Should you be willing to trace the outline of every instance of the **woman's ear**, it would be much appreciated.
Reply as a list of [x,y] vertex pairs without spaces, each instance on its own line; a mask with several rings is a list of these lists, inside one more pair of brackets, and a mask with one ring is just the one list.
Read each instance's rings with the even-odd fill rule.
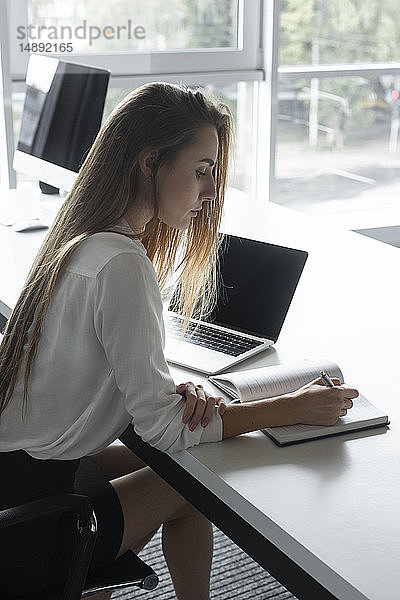
[[142,174],[146,177],[151,177],[153,173],[155,165],[159,155],[158,149],[154,147],[150,147],[143,149],[139,156],[139,164]]

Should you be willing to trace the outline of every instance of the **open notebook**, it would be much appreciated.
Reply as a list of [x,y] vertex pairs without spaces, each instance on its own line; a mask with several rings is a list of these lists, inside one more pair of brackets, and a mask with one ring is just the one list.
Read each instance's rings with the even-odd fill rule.
[[[313,380],[319,378],[321,370],[328,372],[331,377],[337,377],[344,384],[343,375],[338,365],[331,361],[313,362],[315,361],[289,365],[281,365],[241,371],[227,374],[212,376],[208,379],[234,399],[244,402],[264,399],[292,392]],[[333,426],[317,426],[300,424],[263,429],[263,433],[270,437],[276,444],[281,446],[337,434],[381,426],[388,425],[388,416],[371,404],[365,397],[361,395],[353,401],[353,408]]]

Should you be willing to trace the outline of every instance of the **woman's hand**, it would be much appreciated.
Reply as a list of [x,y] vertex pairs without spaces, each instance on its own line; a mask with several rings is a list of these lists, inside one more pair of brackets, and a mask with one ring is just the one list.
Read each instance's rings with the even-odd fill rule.
[[339,417],[347,415],[347,410],[352,409],[353,403],[352,399],[356,398],[359,394],[357,390],[353,388],[341,385],[339,379],[333,378],[334,387],[327,387],[321,377],[305,385],[290,395],[295,401],[291,406],[296,423],[300,423],[312,425],[333,425],[338,421]]
[[216,397],[209,394],[204,390],[202,385],[196,385],[192,382],[189,382],[176,385],[176,392],[182,395],[186,402],[186,406],[182,418],[183,423],[190,423],[189,427],[190,431],[194,431],[199,423],[201,422],[202,427],[206,427],[209,423],[214,412],[215,406],[218,406],[218,413],[222,416],[226,409],[226,401],[221,397]]

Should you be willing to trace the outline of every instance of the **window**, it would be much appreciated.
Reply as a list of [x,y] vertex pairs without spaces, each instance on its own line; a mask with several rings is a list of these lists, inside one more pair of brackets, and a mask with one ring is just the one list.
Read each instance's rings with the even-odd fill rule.
[[218,2],[214,0],[203,0],[199,2],[183,2],[179,0],[153,0],[145,2],[133,2],[129,0],[116,0],[112,2],[100,3],[96,0],[83,0],[73,3],[57,0],[28,0],[28,22],[47,27],[42,32],[42,40],[51,42],[51,34],[56,30],[73,40],[74,51],[81,52],[104,51],[104,52],[141,50],[158,51],[197,48],[238,48],[240,40],[238,36],[239,4],[238,0],[225,0]]
[[[316,79],[289,77],[285,75],[280,82],[278,97],[279,101],[277,139],[276,180],[276,201],[287,206],[314,214],[340,213],[357,210],[365,211],[376,205],[377,193],[382,194],[385,187],[400,180],[398,131],[399,107],[396,94],[392,95],[400,83],[400,76],[386,75],[371,77],[341,77]],[[398,199],[389,195],[381,196],[379,203],[381,207],[398,204]]]
[[[116,0],[99,4],[94,0],[6,0],[10,9],[10,42],[14,87],[24,78],[28,53],[19,52],[16,37],[17,27],[43,26],[42,35],[50,36],[49,27],[81,28],[75,35],[73,52],[56,54],[61,58],[108,68],[112,74],[108,103],[110,107],[128,91],[147,81],[158,79],[202,86],[218,95],[232,107],[237,123],[235,158],[230,183],[264,201],[268,198],[283,204],[313,213],[365,211],[367,207],[393,203],[398,194],[393,188],[400,176],[397,165],[400,148],[400,37],[396,3],[391,0],[195,0],[146,0]],[[146,36],[128,39],[128,30],[121,29],[119,37],[115,35],[117,26],[126,27],[130,19],[132,32],[135,26],[143,26]],[[89,26],[101,31],[98,38],[90,40]],[[115,29],[109,34],[103,30],[109,26]]]
[[352,0],[282,0],[280,20],[280,65],[315,64],[346,64],[368,63],[400,60],[400,30],[398,24],[398,4],[392,0],[370,0],[366,1]]
[[274,201],[309,213],[324,216],[350,228],[366,227],[377,218],[384,223],[384,211],[390,221],[397,204],[399,176],[398,159],[400,148],[400,62],[400,32],[398,25],[398,6],[390,0],[282,0],[280,16],[280,37],[276,112],[274,118],[277,126]]
[[159,73],[180,73],[249,70],[256,70],[258,57],[260,5],[258,1],[236,0],[171,0],[167,3],[162,0],[116,0],[99,4],[96,0],[77,0],[71,3],[60,0],[8,0],[9,5],[11,70],[14,79],[24,79],[29,50],[43,52],[56,56],[110,69],[113,76]]
[[[17,36],[27,35],[27,43],[36,43],[35,50],[40,50],[39,44],[66,44],[71,40],[73,52],[49,52],[61,59],[109,68],[112,74],[105,110],[105,116],[125,94],[145,82],[154,80],[181,81],[191,86],[199,86],[230,105],[236,120],[236,144],[230,183],[245,191],[254,192],[256,184],[256,149],[258,136],[256,116],[259,89],[257,84],[264,76],[257,63],[260,39],[260,3],[256,0],[172,0],[167,3],[161,0],[116,0],[99,4],[96,0],[78,0],[68,3],[60,0],[9,0],[10,20],[10,44],[14,91],[13,100],[15,137],[19,130],[19,115],[23,101],[23,85],[16,82],[24,79],[29,52],[20,52],[21,41]],[[143,28],[145,36],[140,31],[134,36],[135,27]]]
[[[236,128],[235,144],[230,174],[229,185],[251,194],[255,193],[257,184],[256,163],[258,136],[257,120],[255,112],[258,101],[259,87],[259,82],[251,79],[247,81],[210,83],[200,78],[185,82],[192,88],[200,88],[209,96],[228,105],[234,117]],[[133,89],[145,82],[143,80],[128,82],[126,87],[120,87],[118,81],[113,82],[108,89],[104,111],[103,122],[116,105]],[[14,141],[16,146],[25,96],[23,91],[13,93]],[[33,181],[23,174],[18,173],[18,183]],[[178,82],[178,78],[170,77],[166,80]]]

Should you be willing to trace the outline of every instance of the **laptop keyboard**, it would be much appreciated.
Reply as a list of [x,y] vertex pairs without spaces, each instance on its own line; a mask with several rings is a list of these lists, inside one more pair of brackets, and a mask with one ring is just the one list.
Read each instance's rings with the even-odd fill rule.
[[[263,344],[263,342],[243,337],[229,332],[216,329],[199,324],[196,329],[196,324],[190,322],[184,335],[183,339],[193,344],[201,346],[233,356],[238,356],[250,350]],[[181,337],[182,327],[182,320],[169,314],[166,320],[166,327],[169,335],[177,340]]]

